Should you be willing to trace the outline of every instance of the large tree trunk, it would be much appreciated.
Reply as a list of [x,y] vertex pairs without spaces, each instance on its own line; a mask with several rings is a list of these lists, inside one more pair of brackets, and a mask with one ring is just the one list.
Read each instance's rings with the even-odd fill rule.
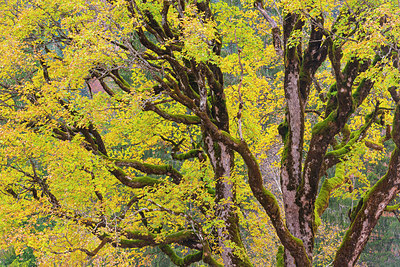
[[[288,44],[293,31],[302,30],[304,22],[300,15],[288,13],[285,18],[283,28],[284,63],[285,67],[284,88],[287,104],[285,121],[280,125],[279,130],[284,143],[284,150],[281,162],[281,182],[287,229],[302,242],[311,265],[314,245],[314,231],[315,225],[314,210],[318,187],[319,175],[323,157],[330,142],[330,138],[318,139],[313,144],[318,144],[308,150],[304,169],[303,162],[304,124],[305,110],[312,80],[315,73],[327,56],[327,45],[323,43],[321,30],[315,24],[311,28],[309,43],[303,53],[301,42],[294,46]],[[294,266],[299,265],[286,247],[285,249],[284,260],[286,266]],[[319,23],[323,24],[323,19],[319,19]]]
[[204,139],[206,150],[212,164],[215,173],[216,185],[216,217],[223,222],[223,226],[217,228],[219,246],[222,250],[222,258],[225,266],[251,266],[247,258],[241,258],[240,255],[246,255],[243,253],[238,253],[244,249],[241,239],[239,229],[239,218],[235,208],[236,198],[236,184],[232,179],[231,171],[233,170],[234,153],[229,147],[221,142],[213,140],[213,139],[210,135],[206,134]]
[[[231,147],[216,138],[207,127],[203,120],[202,128],[205,150],[213,167],[216,184],[216,217],[223,222],[223,226],[217,228],[219,246],[222,250],[221,255],[225,266],[252,266],[247,257],[241,239],[239,228],[239,218],[235,207],[236,203],[236,183],[232,178],[232,171],[234,167],[234,152]],[[223,76],[220,68],[210,63],[208,66],[212,72],[213,80],[208,75],[209,92],[205,85],[205,76],[201,77],[201,73],[207,76],[206,71],[202,72],[205,69],[200,68],[200,74],[198,79],[198,83],[200,94],[200,110],[206,114],[207,113],[214,118],[216,126],[221,130],[229,133],[229,119],[223,85]],[[212,98],[210,110],[208,110],[207,97],[210,91]],[[217,52],[221,47],[216,47]]]

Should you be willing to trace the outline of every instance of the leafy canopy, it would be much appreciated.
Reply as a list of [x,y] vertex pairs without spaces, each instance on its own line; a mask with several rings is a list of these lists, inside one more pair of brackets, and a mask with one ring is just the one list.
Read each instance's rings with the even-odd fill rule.
[[[147,247],[158,247],[176,264],[182,266],[202,260],[209,265],[227,264],[229,257],[246,265],[268,266],[281,261],[277,245],[280,241],[295,258],[311,260],[301,238],[282,222],[291,214],[281,202],[289,196],[285,195],[284,168],[293,162],[290,155],[296,129],[292,128],[290,85],[287,80],[291,66],[310,51],[314,41],[323,49],[314,72],[304,74],[307,66],[298,71],[298,84],[308,84],[306,102],[296,111],[303,116],[301,123],[300,170],[313,150],[313,138],[336,127],[342,101],[340,78],[351,78],[350,93],[354,99],[348,112],[320,155],[329,162],[319,174],[315,194],[311,197],[313,240],[318,228],[322,236],[337,242],[321,245],[326,254],[314,256],[325,264],[332,260],[339,241],[338,229],[322,223],[320,217],[328,206],[331,195],[355,199],[368,195],[373,184],[367,179],[362,164],[379,162],[388,155],[384,145],[390,135],[395,105],[389,88],[395,88],[399,83],[398,50],[400,15],[396,1],[295,1],[267,1],[264,5],[245,0],[236,3],[201,1],[107,1],[16,0],[0,2],[0,219],[0,247],[14,246],[17,252],[29,245],[40,263],[74,264],[90,257],[93,264],[150,264],[154,257]],[[355,61],[358,65],[355,75],[346,73]],[[346,189],[356,178],[358,186],[350,192]],[[360,96],[365,83],[371,84],[366,95]],[[296,17],[291,28],[287,25],[292,17]],[[222,173],[224,159],[228,165]],[[231,216],[227,219],[221,209]],[[237,224],[237,230],[228,227]]]

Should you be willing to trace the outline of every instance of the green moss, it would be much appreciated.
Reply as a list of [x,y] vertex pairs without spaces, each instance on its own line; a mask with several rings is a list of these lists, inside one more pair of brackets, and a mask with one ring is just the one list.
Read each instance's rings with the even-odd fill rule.
[[345,73],[347,73],[349,68],[353,67],[353,64],[357,64],[356,63],[355,59],[350,59],[346,64],[344,67],[342,72]]
[[127,173],[121,168],[117,166],[113,166],[112,168],[116,171],[122,175],[127,176]]
[[346,144],[345,146],[340,148],[326,153],[326,156],[333,156],[337,158],[339,158],[344,155],[351,151],[352,145],[353,144]]
[[170,242],[176,242],[182,240],[186,238],[188,238],[193,235],[193,231],[185,230],[184,230],[174,233],[171,234],[166,237],[166,241],[167,240]]
[[320,217],[328,206],[329,202],[330,196],[333,190],[338,187],[344,182],[345,178],[345,169],[343,164],[341,163],[336,166],[335,176],[333,178],[327,179],[324,181],[322,185],[319,193],[315,203],[315,224],[316,228],[315,231],[320,226],[321,222]]
[[[386,186],[385,185],[386,182],[387,184],[388,174],[387,172],[383,177],[376,182],[374,186],[371,187],[365,194],[363,198],[364,198],[364,202],[367,202],[370,197],[377,189],[378,188],[382,186]],[[392,154],[391,158],[394,158],[399,155],[400,151],[399,148],[396,147]]]
[[285,161],[288,155],[289,147],[289,129],[287,120],[285,119],[278,127],[278,131],[281,136],[282,140],[284,144],[284,148],[281,157],[281,163],[283,164]]
[[133,240],[124,239],[120,239],[120,244],[124,247],[140,247],[144,246],[149,245],[149,242],[142,240],[135,239]]
[[144,185],[151,185],[163,183],[163,181],[159,180],[158,179],[147,176],[144,176],[140,177],[135,177],[131,179],[134,182],[140,183]]
[[325,111],[325,116],[327,116],[333,111],[337,108],[337,98],[336,100],[337,88],[336,83],[334,83],[330,88],[327,94],[327,98],[328,102]]
[[317,208],[315,208],[314,211],[314,223],[315,221],[314,226],[314,231],[317,232],[317,230],[321,224],[322,223],[321,218],[318,213],[317,210]]
[[279,267],[283,267],[284,265],[284,248],[283,246],[279,246],[278,251],[276,255],[276,259],[277,265],[275,266]]
[[359,141],[360,136],[367,130],[375,119],[375,117],[377,113],[374,111],[366,116],[366,119],[367,123],[366,123],[358,130],[351,133],[348,142],[346,142],[344,138],[342,143],[334,148],[336,149],[327,153],[326,152],[326,156],[333,156],[337,158],[339,158],[345,155],[352,150],[352,146],[358,141]]
[[337,111],[336,110],[332,112],[331,112],[327,118],[320,122],[314,125],[314,126],[312,129],[312,134],[314,135],[319,134],[323,134],[323,130],[324,131],[330,128],[330,123],[334,121],[335,120],[337,115]]
[[116,78],[116,79],[120,81],[121,84],[127,88],[131,88],[131,85],[124,79],[119,75],[114,77]]
[[389,212],[398,210],[400,208],[400,204],[394,204],[396,205],[388,206],[384,209],[386,210],[384,211],[388,211]]
[[279,204],[278,203],[275,197],[271,192],[267,190],[263,187],[262,190],[263,194],[267,197],[266,198],[270,200],[269,202],[273,201],[271,202],[272,206],[275,207],[275,210],[270,210],[270,212],[275,213],[275,214],[280,216]]
[[227,138],[231,139],[234,143],[239,144],[241,143],[240,139],[234,137],[227,132],[225,131],[221,131],[222,135],[223,135]]
[[363,78],[360,83],[352,94],[353,96],[353,105],[354,107],[358,107],[360,103],[359,104],[360,98],[359,100],[360,94],[360,90],[363,89],[364,86],[367,80],[366,78]]
[[187,123],[197,124],[201,122],[201,120],[198,116],[192,115],[187,115],[180,114],[176,115],[171,115],[171,116],[176,118],[177,120],[184,121],[189,122]]
[[159,245],[160,249],[168,256],[175,265],[180,266],[187,266],[191,263],[193,263],[201,260],[202,258],[203,253],[201,252],[202,251],[191,254],[188,255],[183,258],[179,257],[172,248],[168,245]]
[[[374,58],[372,64],[373,65],[375,65],[377,63],[382,59],[381,56],[380,57],[378,53],[377,53]],[[395,51],[394,53],[396,53]]]
[[284,144],[284,146],[281,157],[281,164],[282,166],[285,162],[288,156],[289,150],[289,145],[287,141],[285,141]]
[[[302,64],[300,68],[299,75],[300,87],[301,91],[300,91],[302,99],[306,99],[309,93],[311,82],[312,84],[312,76],[309,71],[309,67],[305,68],[303,64]],[[304,64],[304,61],[303,62]]]
[[289,130],[287,121],[286,119],[281,123],[280,123],[278,127],[278,131],[282,138],[282,140],[285,140],[288,134]]
[[181,230],[183,231],[176,232],[166,236],[159,241],[156,241],[156,235],[148,232],[138,231],[126,231],[127,235],[128,236],[132,238],[130,239],[121,239],[121,244],[124,245],[134,247],[140,245],[152,245],[163,244],[176,243],[182,240],[184,240],[192,236],[193,235],[193,231],[187,230]]
[[217,158],[220,158],[221,154],[221,148],[217,142],[213,142],[213,148],[215,152]]
[[168,165],[156,165],[145,163],[140,163],[136,161],[135,163],[140,164],[141,164],[147,169],[151,170],[155,173],[162,172],[167,172],[170,166]]
[[334,148],[335,150],[340,148],[344,146],[345,146],[348,141],[348,140],[352,138],[351,132],[349,127],[348,124],[345,124],[345,125],[342,130],[342,132],[341,130],[343,136],[342,140],[340,144],[335,146]]
[[216,193],[216,190],[213,188],[207,185],[206,184],[205,188],[208,194],[209,194],[214,197],[215,197]]
[[203,150],[201,149],[193,149],[185,153],[179,154],[177,154],[173,155],[173,158],[177,160],[184,160],[196,157],[201,153],[203,153]]
[[364,203],[364,199],[362,198],[361,198],[358,203],[356,207],[349,212],[350,221],[353,222],[358,213],[361,209]]

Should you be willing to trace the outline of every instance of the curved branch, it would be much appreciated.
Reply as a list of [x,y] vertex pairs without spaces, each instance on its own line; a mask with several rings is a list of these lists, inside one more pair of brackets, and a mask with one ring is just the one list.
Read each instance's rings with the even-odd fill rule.
[[150,233],[144,233],[140,231],[126,231],[122,234],[127,238],[121,238],[120,242],[116,241],[111,241],[116,244],[119,243],[120,246],[124,248],[139,248],[147,246],[154,246],[170,244],[175,243],[181,244],[187,241],[191,242],[193,240],[197,240],[197,236],[193,231],[189,230],[183,230],[168,235],[161,239],[157,238],[157,235]]
[[360,209],[355,215],[354,220],[350,226],[335,257],[333,265],[336,266],[343,266],[354,265],[358,259],[363,249],[367,242],[372,231],[386,207],[390,202],[400,191],[400,114],[400,106],[397,104],[395,115],[393,121],[393,129],[392,134],[396,147],[392,153],[387,173],[373,186],[363,200],[363,203]]
[[173,114],[168,113],[160,109],[155,105],[149,102],[146,102],[143,109],[145,111],[149,111],[149,110],[153,111],[163,118],[167,120],[168,120],[189,125],[194,124],[200,124],[200,118],[196,116],[191,115]]
[[171,260],[175,265],[183,267],[188,266],[191,264],[199,261],[202,260],[203,255],[202,251],[191,254],[188,255],[182,258],[178,256],[172,248],[168,245],[160,245],[159,247]]
[[281,32],[277,24],[263,7],[263,5],[261,1],[257,1],[253,4],[256,8],[271,26],[271,31],[273,38],[273,44],[277,55],[283,57],[284,53],[283,53],[281,36]]
[[142,188],[148,186],[152,186],[158,184],[163,183],[163,181],[158,179],[146,176],[138,177],[131,177],[124,172],[121,168],[116,167],[116,169],[114,166],[114,169],[109,171],[121,182],[121,183],[131,188]]
[[127,81],[119,74],[118,69],[114,70],[113,70],[108,74],[121,89],[122,90],[127,93],[131,93],[131,87]]
[[217,140],[221,141],[228,146],[240,154],[244,160],[248,170],[249,184],[254,195],[269,216],[279,238],[282,243],[290,252],[295,259],[297,264],[300,266],[311,266],[311,262],[307,255],[302,241],[291,234],[287,228],[283,220],[278,203],[274,195],[264,187],[260,168],[256,159],[248,147],[247,142],[239,140],[233,137],[227,132],[219,130],[217,126],[210,120],[206,113],[202,112],[196,108],[193,108],[195,114],[201,118],[203,126],[207,128],[211,135]]
[[105,157],[106,159],[110,160],[115,163],[116,166],[121,167],[128,167],[133,168],[147,174],[164,175],[170,176],[173,180],[174,183],[179,184],[183,176],[183,175],[170,165],[157,165],[145,163],[140,162],[136,160],[120,159],[111,158]]
[[96,255],[100,250],[100,249],[104,247],[105,243],[106,245],[108,241],[106,238],[102,240],[98,247],[96,247],[93,251],[89,251],[89,250],[84,248],[80,248],[68,249],[67,251],[63,252],[51,252],[54,254],[62,254],[69,253],[73,252],[78,251],[84,252],[86,254],[90,257],[92,257]]
[[193,149],[189,151],[184,153],[179,154],[173,153],[172,154],[172,158],[176,160],[181,160],[181,161],[193,158],[199,158],[199,160],[203,160],[207,157],[202,149]]
[[318,227],[320,223],[320,217],[324,212],[328,206],[331,193],[342,185],[345,181],[344,168],[343,164],[336,165],[335,176],[333,177],[325,180],[322,184],[321,189],[315,202],[315,216],[316,226]]

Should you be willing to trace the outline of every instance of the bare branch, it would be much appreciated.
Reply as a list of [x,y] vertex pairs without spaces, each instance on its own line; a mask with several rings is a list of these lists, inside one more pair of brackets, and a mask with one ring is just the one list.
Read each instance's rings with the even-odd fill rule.
[[276,52],[278,56],[283,57],[284,53],[283,53],[281,36],[281,32],[277,24],[271,17],[265,9],[264,9],[261,1],[257,1],[253,4],[257,9],[263,16],[270,25],[271,27],[271,31],[273,38],[273,44]]

